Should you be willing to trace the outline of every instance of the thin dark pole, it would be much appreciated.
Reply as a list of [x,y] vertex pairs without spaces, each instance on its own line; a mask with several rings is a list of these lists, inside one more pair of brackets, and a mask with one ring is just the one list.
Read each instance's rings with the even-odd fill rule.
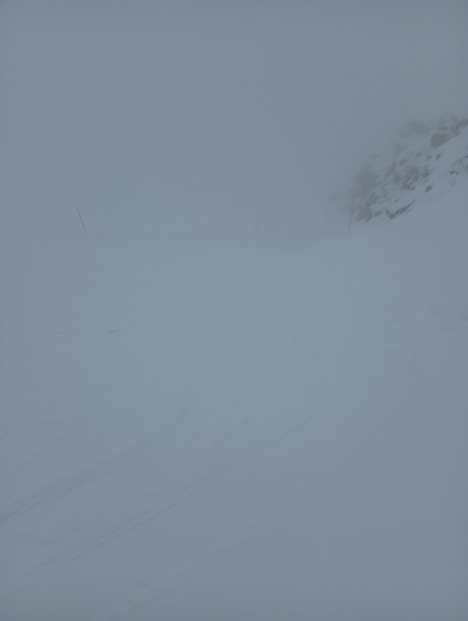
[[348,230],[348,234],[350,234],[352,225],[353,215],[353,210],[351,206],[349,209],[349,213]]
[[76,205],[76,210],[80,219],[82,225],[85,232],[86,232],[86,227],[85,225],[82,217],[78,207]]

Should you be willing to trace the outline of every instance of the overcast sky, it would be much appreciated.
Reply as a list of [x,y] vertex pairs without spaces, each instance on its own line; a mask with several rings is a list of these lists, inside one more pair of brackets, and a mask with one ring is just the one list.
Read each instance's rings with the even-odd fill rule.
[[163,237],[177,233],[225,237],[281,230],[308,234],[319,227],[327,197],[370,153],[387,141],[403,122],[433,118],[445,113],[468,114],[468,2],[458,1],[405,0],[401,1],[186,1],[7,1],[0,2],[1,72],[1,178],[4,230],[10,227],[75,227],[75,205],[79,205],[91,231],[153,231]]

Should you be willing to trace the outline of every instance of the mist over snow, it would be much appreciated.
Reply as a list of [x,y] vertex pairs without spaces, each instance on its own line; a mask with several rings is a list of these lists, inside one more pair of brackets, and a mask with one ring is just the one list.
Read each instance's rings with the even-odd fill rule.
[[6,0],[0,4],[0,242],[0,366],[0,618],[4,621],[306,621],[465,621],[468,617],[467,372],[468,368],[467,51],[468,5],[464,2],[27,2]]
[[160,239],[195,238],[231,240],[316,237],[329,220],[325,201],[346,175],[354,174],[356,165],[388,141],[406,122],[436,118],[447,113],[464,117],[468,100],[466,30],[468,8],[464,2],[287,2],[111,2],[4,1],[1,6],[2,154],[3,229],[52,231],[60,223],[61,230],[74,231],[74,205],[79,205],[91,229],[112,235],[148,233]]

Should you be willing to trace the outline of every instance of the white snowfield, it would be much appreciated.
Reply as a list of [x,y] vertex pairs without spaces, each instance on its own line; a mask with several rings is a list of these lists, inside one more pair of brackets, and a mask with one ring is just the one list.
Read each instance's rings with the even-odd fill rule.
[[173,245],[125,235],[105,237],[79,226],[74,234],[32,232],[8,252],[8,265],[2,276],[1,316],[2,382],[0,527],[1,531],[0,619],[8,621],[464,621],[468,616],[468,526],[467,461],[468,401],[468,184],[461,180],[442,194],[428,193],[426,205],[378,228],[356,223],[350,236],[336,236],[313,244]]

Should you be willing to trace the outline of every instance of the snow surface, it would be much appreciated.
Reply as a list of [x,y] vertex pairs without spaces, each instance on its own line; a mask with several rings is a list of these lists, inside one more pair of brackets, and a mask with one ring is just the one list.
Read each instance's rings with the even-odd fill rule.
[[354,178],[351,186],[342,197],[343,206],[347,212],[352,211],[353,220],[370,220],[375,218],[392,219],[410,210],[434,202],[434,197],[428,193],[435,193],[439,199],[447,192],[447,186],[456,184],[459,178],[463,179],[468,171],[468,119],[444,116],[434,123],[412,123],[400,134],[398,142],[387,146],[387,148],[372,156]]
[[2,357],[0,614],[2,621],[234,621],[241,620],[406,621],[465,621],[468,617],[468,509],[466,452],[468,399],[467,181],[427,198],[425,206],[378,228],[356,223],[351,236],[340,235],[312,244],[164,244],[145,237],[84,232],[72,208],[68,229],[59,218],[34,231],[16,230],[7,251],[1,286]]

